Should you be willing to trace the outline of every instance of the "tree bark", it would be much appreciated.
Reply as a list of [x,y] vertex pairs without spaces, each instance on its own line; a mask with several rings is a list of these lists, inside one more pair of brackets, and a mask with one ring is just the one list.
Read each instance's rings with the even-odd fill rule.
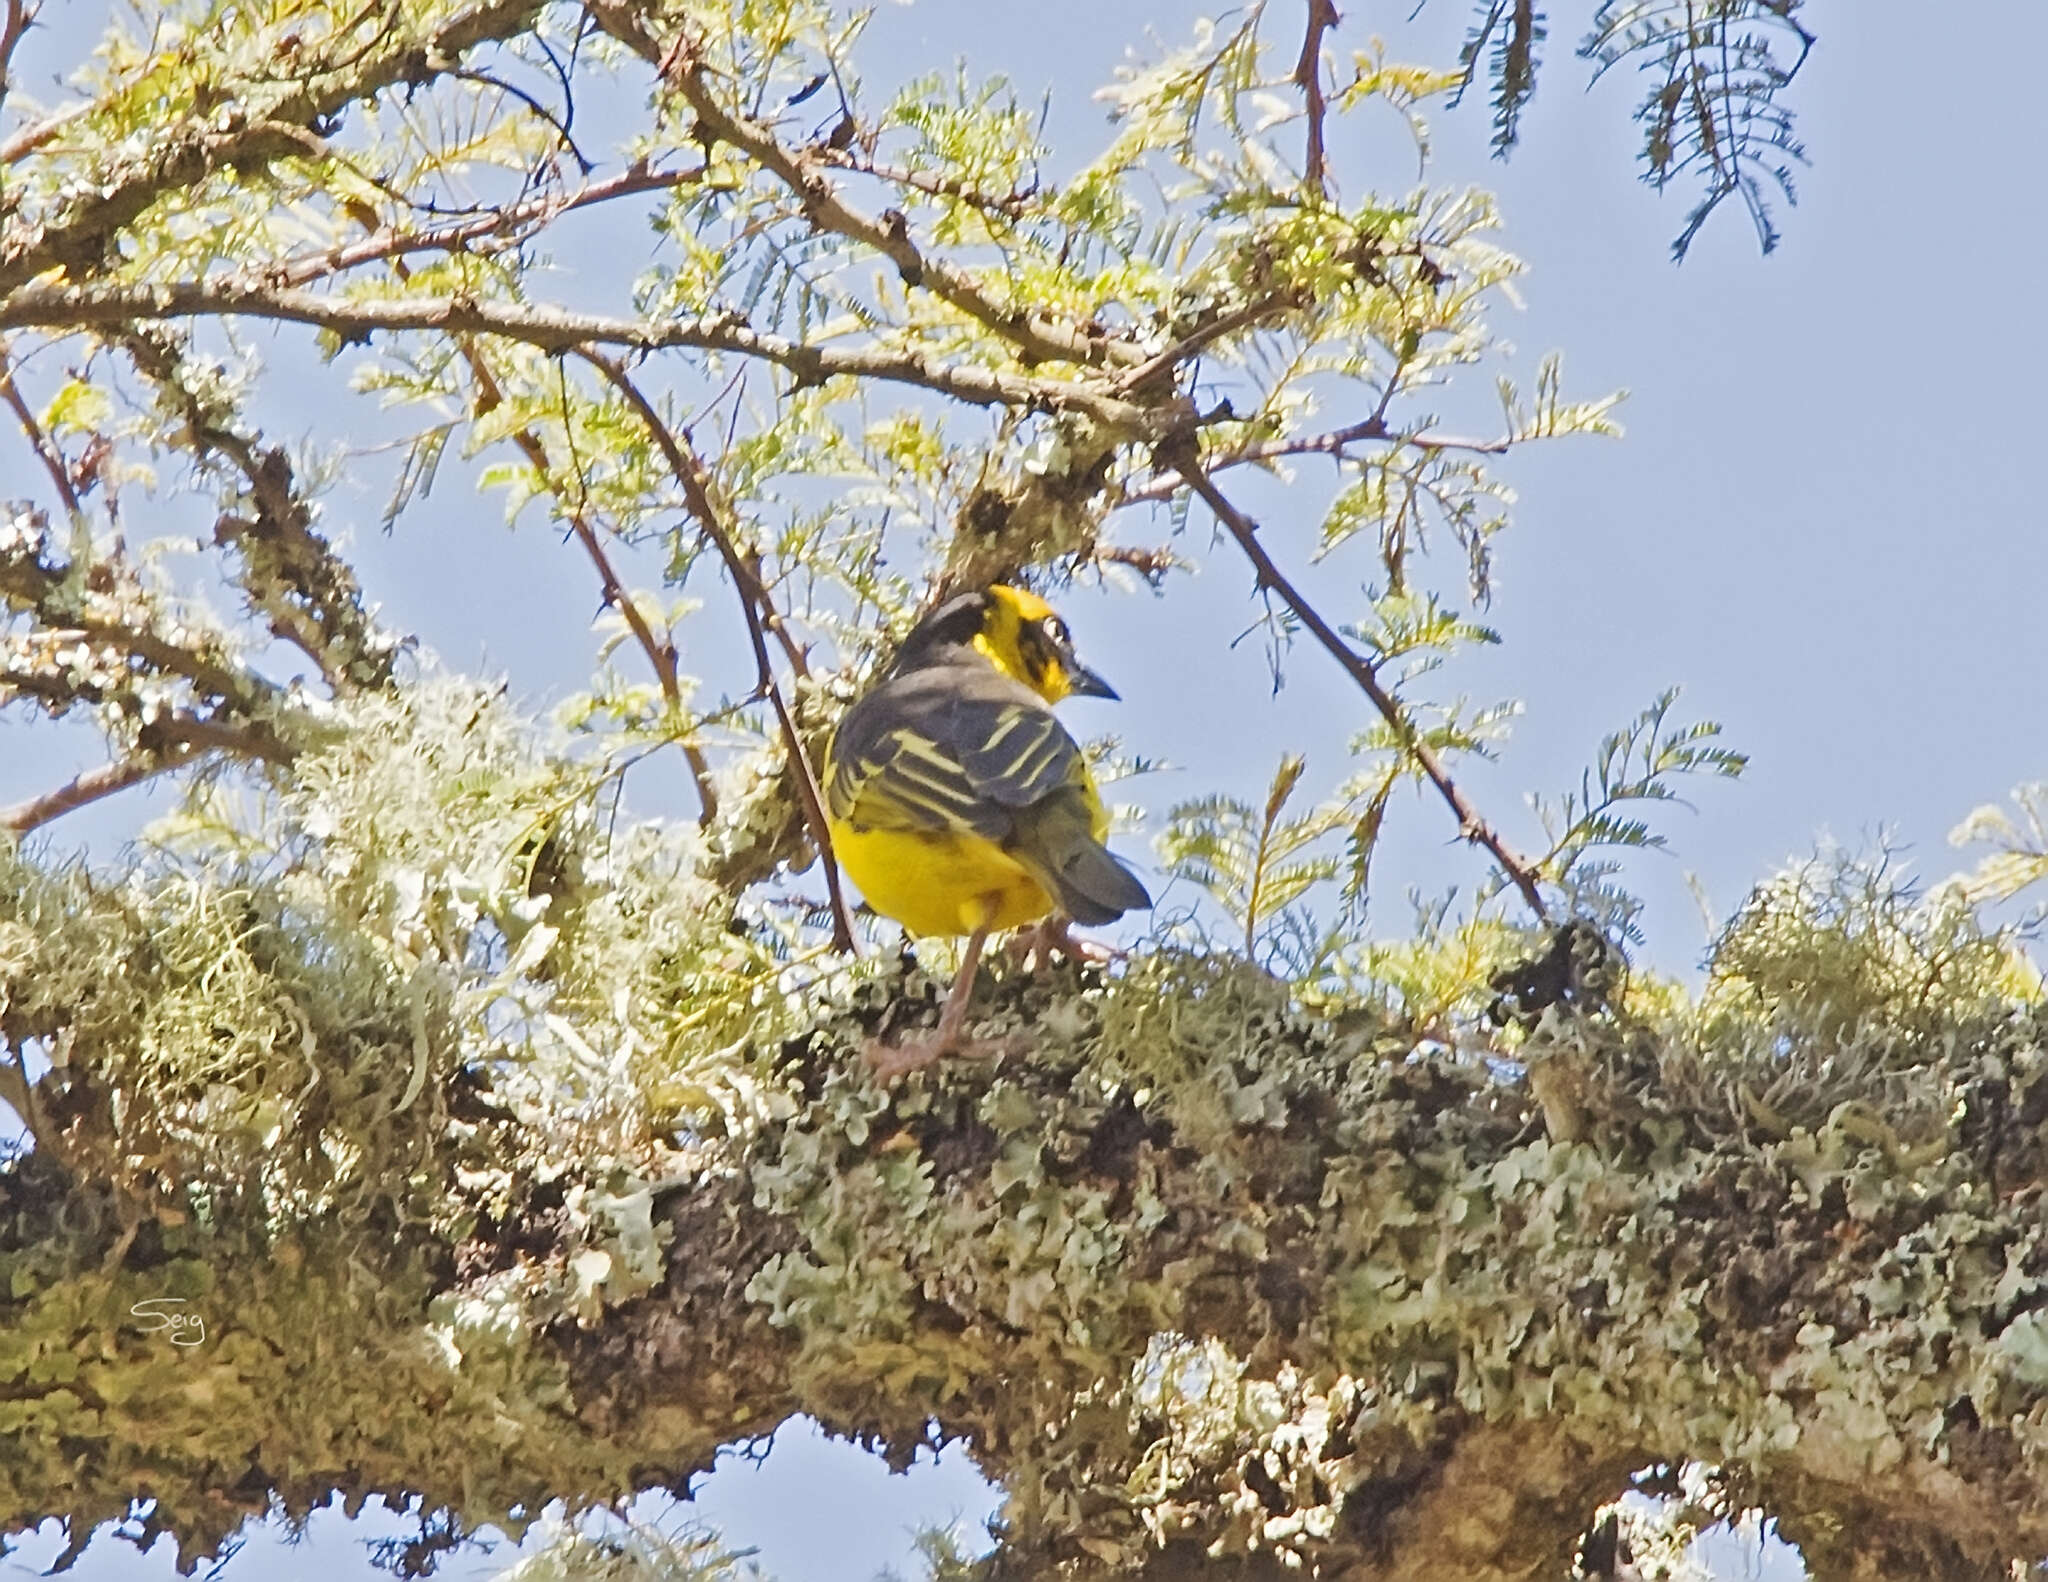
[[[452,1202],[486,1159],[517,1164],[518,1190],[497,1212],[473,1205],[461,1236],[337,1217],[284,1228],[230,1207],[212,1225],[155,1214],[38,1151],[1,1174],[7,1387],[0,1518],[104,1520],[144,1495],[193,1556],[268,1507],[397,1493],[516,1529],[551,1497],[597,1500],[686,1481],[726,1445],[804,1411],[903,1465],[933,1439],[962,1439],[1010,1498],[995,1574],[1261,1575],[1290,1557],[1316,1575],[1371,1579],[1561,1575],[1593,1511],[1646,1462],[1710,1461],[1803,1546],[1817,1576],[2004,1576],[2009,1560],[2046,1552],[2040,1122],[2048,1107],[2039,1021],[2017,1018],[1941,1044],[1916,1069],[1955,1118],[1940,1146],[1908,1157],[1856,1126],[1761,1136],[1691,1054],[1609,1026],[1579,1025],[1542,1057],[1575,1066],[1583,1141],[1552,1143],[1530,1093],[1452,1055],[1392,1048],[1386,1026],[1314,1020],[1257,972],[1165,957],[1118,981],[1006,977],[982,1014],[1031,1038],[1031,1053],[875,1088],[853,1052],[879,1013],[873,1002],[831,1015],[779,1059],[782,1118],[726,1141],[703,1140],[661,1180],[641,1182],[662,1249],[646,1290],[621,1296],[633,1249],[588,1202],[635,1191],[457,1079],[448,1111],[468,1143],[429,1155]],[[181,1298],[205,1339],[173,1346],[149,1301]]]

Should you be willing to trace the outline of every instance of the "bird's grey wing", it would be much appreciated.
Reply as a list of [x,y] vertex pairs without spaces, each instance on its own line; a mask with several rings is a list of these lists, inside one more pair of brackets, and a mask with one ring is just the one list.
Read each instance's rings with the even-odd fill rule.
[[994,670],[979,664],[916,671],[886,682],[850,710],[835,739],[827,797],[832,815],[873,827],[970,830],[996,842],[1006,840],[1014,828],[1014,811],[1037,803],[1078,777],[1080,750],[1042,699]]

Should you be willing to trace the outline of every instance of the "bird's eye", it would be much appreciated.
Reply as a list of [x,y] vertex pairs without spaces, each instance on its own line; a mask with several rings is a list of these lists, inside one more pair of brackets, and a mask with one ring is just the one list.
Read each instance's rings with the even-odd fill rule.
[[1054,644],[1064,647],[1069,639],[1068,629],[1062,619],[1056,615],[1047,617],[1041,628]]

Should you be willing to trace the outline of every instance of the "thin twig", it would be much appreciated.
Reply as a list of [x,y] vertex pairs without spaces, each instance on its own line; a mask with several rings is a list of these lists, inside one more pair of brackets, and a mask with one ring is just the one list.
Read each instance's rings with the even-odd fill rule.
[[1290,292],[1262,297],[1196,327],[1167,348],[1117,378],[1113,387],[1117,393],[1125,395],[1141,390],[1151,381],[1176,367],[1216,340],[1257,323],[1278,309],[1299,305],[1297,294]]
[[99,105],[93,100],[83,100],[67,106],[53,113],[41,121],[24,126],[0,143],[0,165],[10,165],[47,144],[67,127],[90,114]]
[[[1487,440],[1451,435],[1404,434],[1388,427],[1383,418],[1377,415],[1345,428],[1292,439],[1260,442],[1203,459],[1204,470],[1212,476],[1233,468],[1292,456],[1326,454],[1340,459],[1350,446],[1370,441],[1381,441],[1425,451],[1458,451],[1494,455],[1505,454],[1511,447],[1507,439]],[[1119,506],[1163,501],[1173,496],[1182,485],[1178,475],[1163,468],[1151,482],[1123,491],[1116,500]]]
[[1325,124],[1327,108],[1321,77],[1321,53],[1324,34],[1339,23],[1340,17],[1332,0],[1307,0],[1308,17],[1303,47],[1292,80],[1303,91],[1307,121],[1307,146],[1304,170],[1304,184],[1318,201],[1326,197],[1326,171]]
[[[658,640],[610,562],[598,534],[591,524],[584,499],[569,511],[570,527],[597,569],[605,602],[619,613],[655,671],[671,719],[681,721],[682,698],[676,653],[672,645]],[[678,739],[700,801],[699,827],[709,826],[717,811],[717,799],[708,762],[695,742],[683,736]],[[496,407],[503,396],[482,351],[473,338],[458,338],[458,346],[479,388],[478,408]],[[530,424],[513,433],[512,440],[541,478],[551,483],[556,474],[542,437]],[[580,497],[584,492],[582,469],[576,459],[565,390],[562,398],[564,429],[571,447],[570,476],[576,480]],[[403,277],[403,261],[395,265]]]
[[749,556],[739,550],[711,498],[704,467],[684,438],[675,433],[619,363],[590,347],[578,353],[615,387],[641,418],[683,490],[686,506],[718,553],[741,596],[742,609],[757,667],[757,683],[776,715],[806,823],[824,870],[836,946],[851,953],[857,948],[839,878],[821,793],[791,712],[775,678],[766,635],[772,625],[789,653],[794,647]]
[[52,479],[72,521],[76,522],[83,517],[82,504],[63,456],[46,434],[16,385],[9,348],[0,343],[0,399],[14,415],[38,458]]
[[638,163],[617,175],[587,184],[570,194],[539,197],[454,222],[417,231],[399,231],[381,227],[362,240],[283,260],[262,269],[263,276],[281,286],[296,287],[367,264],[427,251],[463,252],[483,242],[502,239],[531,222],[543,226],[568,213],[615,199],[671,189],[702,179],[703,170],[653,171]]
[[573,138],[567,121],[557,116],[530,93],[483,70],[471,68],[456,68],[448,74],[456,79],[496,89],[520,101],[535,115],[546,122],[577,164],[582,175],[588,176],[595,167]]
[[1257,523],[1222,495],[1192,453],[1167,459],[1231,535],[1253,565],[1260,587],[1273,593],[1346,671],[1384,718],[1399,742],[1456,815],[1462,838],[1486,849],[1540,921],[1548,917],[1533,865],[1505,843],[1458,788],[1435,750],[1425,741],[1401,705],[1381,684],[1373,665],[1341,637],[1278,568],[1261,543]]
[[582,509],[569,512],[569,525],[597,570],[605,603],[618,612],[653,666],[665,701],[670,711],[680,713],[682,702],[675,645],[658,639],[627,589],[622,585],[598,537]]
[[[658,640],[614,569],[589,518],[582,468],[576,456],[565,383],[561,396],[564,431],[570,451],[570,474],[577,482],[579,501],[570,514],[571,529],[597,568],[605,604],[618,611],[655,672],[670,719],[681,722],[683,703],[674,644]],[[708,761],[695,741],[684,735],[678,740],[700,802],[699,828],[708,826],[716,816],[718,801]],[[457,344],[479,387],[480,396],[496,406],[502,394],[474,337],[458,337]],[[553,471],[543,440],[529,424],[513,434],[514,442],[543,479],[552,479]],[[391,259],[393,272],[403,282],[411,277],[402,249],[390,249],[376,255]],[[557,211],[600,199],[591,195],[597,188],[589,186],[570,200],[553,200]],[[631,189],[619,178],[596,186],[613,188],[602,195],[609,197]],[[644,173],[638,166],[625,177]],[[499,218],[516,212],[506,209]],[[480,223],[472,219],[463,228]]]
[[931,196],[954,199],[970,207],[1015,221],[1021,218],[1033,202],[1045,195],[1037,183],[1001,196],[984,192],[962,180],[880,163],[854,151],[821,146],[813,152],[824,163]]
[[181,766],[207,749],[185,741],[160,752],[139,751],[83,772],[62,786],[0,811],[0,829],[22,836],[73,811]]
[[4,103],[7,92],[11,84],[11,64],[13,55],[34,15],[24,0],[5,0],[4,25],[0,25],[0,103]]
[[[598,573],[605,602],[620,614],[654,669],[670,714],[679,716],[683,707],[676,649],[672,639],[659,641],[616,572],[589,517],[587,482],[577,449],[564,365],[557,361],[556,368],[564,441],[568,450],[569,474],[576,487],[577,502],[568,515],[572,531],[583,545]],[[551,474],[544,446],[534,428],[524,426],[517,437],[519,444],[545,478]],[[481,379],[485,374],[479,353],[472,347],[467,349],[472,365]],[[708,824],[711,815],[708,801],[704,817]]]
[[[801,679],[809,675],[808,659],[777,609],[772,592],[759,575],[757,553],[739,548],[715,513],[699,519],[747,602],[757,612],[764,629],[774,635],[794,673]],[[689,499],[690,473],[694,470],[701,479],[704,470],[618,362],[590,348],[583,348],[578,354],[595,368],[622,394],[648,429]],[[693,502],[692,515],[699,515]]]
[[[635,601],[617,577],[599,537],[582,510],[569,513],[570,526],[598,572],[605,603],[618,612],[653,666],[671,718],[681,719],[683,704],[674,643],[658,640]],[[708,826],[716,816],[719,805],[708,761],[696,742],[687,738],[679,739],[700,803],[699,826]]]

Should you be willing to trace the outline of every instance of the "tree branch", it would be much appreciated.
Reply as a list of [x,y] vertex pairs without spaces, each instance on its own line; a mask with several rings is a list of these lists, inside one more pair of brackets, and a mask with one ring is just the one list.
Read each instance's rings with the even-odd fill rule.
[[261,436],[242,433],[227,403],[203,396],[186,376],[185,348],[171,332],[136,329],[120,339],[139,372],[163,392],[183,420],[186,440],[198,460],[224,456],[247,483],[253,518],[223,511],[214,527],[215,544],[235,551],[241,566],[232,576],[274,635],[295,645],[317,666],[330,689],[338,695],[390,685],[399,643],[377,628],[366,609],[354,570],[313,527],[313,507],[298,489],[290,459],[281,447],[261,445]]
[[4,23],[0,23],[0,105],[4,105],[7,94],[12,85],[11,65],[13,56],[35,14],[29,7],[26,0],[5,0]]
[[[563,425],[571,451],[570,475],[576,482],[579,498],[573,506],[564,501],[571,530],[598,570],[604,602],[618,612],[647,657],[662,690],[670,718],[681,728],[683,701],[674,645],[658,639],[613,567],[595,527],[591,524],[583,491],[583,475],[574,455],[574,440],[564,396]],[[708,761],[696,742],[681,734],[677,738],[700,802],[699,827],[710,824],[718,804]],[[503,398],[495,376],[474,337],[458,337],[458,347],[478,386],[477,412],[496,406]],[[538,430],[526,424],[511,434],[514,443],[537,473],[561,499],[563,491],[555,485],[556,471]],[[393,266],[403,278],[406,267],[401,260]]]
[[558,116],[529,92],[488,72],[469,68],[456,68],[448,74],[456,79],[495,89],[517,100],[554,132],[559,142],[575,162],[582,176],[588,177],[596,166],[584,153],[573,137],[567,120]]
[[[658,639],[613,567],[596,530],[591,526],[586,512],[578,508],[567,515],[572,531],[598,571],[604,602],[618,612],[654,670],[671,718],[681,719],[683,704],[674,642]],[[700,803],[699,827],[708,826],[717,814],[718,802],[709,763],[699,745],[685,737],[680,742]]]
[[1369,698],[1401,744],[1456,816],[1461,837],[1489,852],[1505,878],[1511,882],[1540,922],[1548,919],[1535,868],[1501,839],[1457,786],[1437,753],[1423,738],[1396,698],[1381,685],[1373,665],[1348,644],[1281,572],[1260,541],[1258,524],[1223,496],[1192,453],[1192,439],[1186,451],[1163,458],[1203,500],[1252,563],[1260,586],[1276,594]]
[[248,713],[273,691],[266,681],[236,664],[221,634],[200,625],[182,626],[175,637],[158,628],[160,614],[127,565],[114,555],[95,564],[94,586],[75,587],[70,566],[53,566],[40,559],[41,540],[24,540],[8,546],[0,558],[0,596],[34,616],[38,628],[16,642],[34,639],[50,650],[85,641],[143,663],[158,674],[179,677],[204,696]]
[[1204,347],[1225,336],[1258,324],[1276,311],[1296,304],[1297,298],[1292,293],[1284,295],[1266,295],[1196,326],[1164,350],[1119,376],[1112,387],[1122,396],[1139,392],[1195,355]]
[[[1201,458],[1203,469],[1212,477],[1228,469],[1299,455],[1328,455],[1341,460],[1352,445],[1374,441],[1426,451],[1456,451],[1490,455],[1506,454],[1512,446],[1508,439],[1487,440],[1451,435],[1409,434],[1389,428],[1383,415],[1377,414],[1341,429],[1291,439],[1260,442]],[[1178,474],[1162,469],[1150,483],[1121,491],[1116,502],[1119,506],[1159,502],[1171,498],[1184,484]]]
[[283,741],[265,724],[180,713],[161,718],[142,729],[144,741],[159,744],[162,751],[177,746],[219,751],[248,762],[260,761],[286,766],[297,757],[297,750]]
[[1028,188],[1001,195],[982,191],[966,181],[881,163],[853,150],[822,146],[810,151],[816,158],[831,166],[935,197],[947,198],[1012,221],[1020,219],[1034,201],[1045,195],[1035,179]]
[[800,676],[805,665],[750,557],[740,552],[711,497],[704,468],[684,438],[675,433],[618,362],[587,346],[577,353],[613,385],[640,417],[683,490],[688,509],[717,551],[741,597],[743,612],[757,668],[757,684],[776,716],[805,821],[823,868],[837,949],[857,954],[857,946],[841,886],[822,798],[798,729],[775,677],[766,642],[766,630],[773,629]]
[[244,760],[288,764],[297,754],[265,726],[235,724],[181,712],[155,720],[141,732],[149,744],[86,771],[61,786],[0,811],[0,828],[18,837],[102,799],[182,767],[213,751]]
[[698,44],[685,33],[664,50],[646,28],[638,8],[613,0],[590,0],[587,9],[603,28],[659,69],[665,82],[684,97],[704,131],[735,148],[780,180],[797,200],[807,221],[816,229],[844,236],[888,258],[908,287],[922,287],[1036,361],[1065,361],[1092,367],[1125,366],[1143,360],[1144,353],[1128,340],[1063,325],[1029,309],[996,303],[972,275],[922,250],[909,234],[906,218],[897,210],[870,217],[844,202],[824,172],[829,162],[785,146],[768,127],[722,105],[712,93]]
[[[0,233],[0,297],[56,266],[96,266],[118,233],[170,192],[193,189],[219,170],[257,170],[278,158],[306,152],[302,140],[314,125],[328,121],[358,100],[398,84],[423,84],[453,68],[469,50],[486,41],[511,36],[530,26],[545,0],[482,0],[422,38],[404,27],[388,27],[377,48],[363,50],[349,40],[352,29],[339,29],[325,41],[331,58],[301,58],[289,75],[268,79],[269,92],[208,113],[188,116],[88,180],[82,172],[68,186],[81,194],[50,218],[36,222],[18,214]],[[383,7],[368,7],[359,20],[383,19]]]
[[64,107],[40,121],[24,126],[0,142],[0,166],[9,166],[47,144],[69,126],[88,115],[97,107],[94,100],[82,100]]
[[75,522],[83,517],[83,507],[67,464],[60,451],[48,437],[18,389],[14,375],[10,348],[0,343],[0,398],[14,415],[35,454],[52,480],[71,520]]
[[570,194],[538,197],[424,230],[404,231],[383,227],[358,241],[284,259],[243,271],[278,286],[296,287],[340,274],[369,263],[387,261],[421,252],[477,252],[485,242],[499,248],[511,244],[522,226],[544,227],[563,215],[618,199],[677,188],[703,178],[702,170],[652,171],[641,161],[615,176],[587,183]]
[[645,351],[677,348],[731,353],[785,366],[805,385],[842,375],[917,386],[974,405],[1078,412],[1123,435],[1157,437],[1166,421],[1147,407],[1102,392],[1088,382],[1038,378],[968,365],[943,364],[904,348],[834,349],[755,330],[739,313],[725,312],[697,319],[642,321],[460,296],[350,300],[233,276],[203,281],[120,287],[41,284],[24,287],[0,300],[0,330],[34,327],[61,331],[147,321],[235,315],[310,325],[358,341],[380,332],[419,331],[496,335],[552,352],[572,352],[587,344]]
[[1326,197],[1326,125],[1327,107],[1321,77],[1321,53],[1324,34],[1341,20],[1332,0],[1307,0],[1307,22],[1304,42],[1292,78],[1304,95],[1307,125],[1307,143],[1304,167],[1304,185],[1318,202]]
[[160,752],[137,751],[83,772],[58,788],[0,810],[0,827],[19,837],[87,805],[182,766],[207,750],[200,743],[190,741],[175,744]]
[[[401,1486],[478,1522],[553,1498],[597,1502],[688,1479],[722,1445],[799,1411],[906,1462],[938,1431],[963,1437],[1007,1493],[1004,1575],[1045,1576],[1082,1553],[1116,1576],[1495,1582],[1563,1574],[1576,1530],[1646,1460],[1714,1459],[1738,1467],[1742,1491],[1829,1555],[1816,1574],[2001,1579],[2009,1559],[2048,1551],[2038,1205],[2048,1157],[2028,1116],[2048,1101],[2037,1016],[1964,1017],[1850,1090],[1877,1101],[1906,1073],[1952,1130],[1914,1164],[1859,1146],[1825,1119],[1845,1092],[1815,1095],[1795,1136],[1762,1137],[1728,1106],[1729,1061],[1780,1070],[1786,1025],[1761,1012],[1736,1040],[1584,1021],[1544,1058],[1582,1054],[1588,1140],[1545,1139],[1534,1096],[1354,1005],[1325,1020],[1259,972],[1168,955],[1079,993],[1024,976],[992,983],[976,1017],[1024,1046],[1001,1066],[964,1062],[880,1094],[858,1069],[873,1002],[814,984],[806,1036],[779,1047],[775,1108],[748,1125],[704,1132],[652,1187],[653,1265],[631,1277],[608,1228],[543,1208],[566,1193],[647,1189],[581,1125],[536,1105],[433,1135],[430,1152],[388,1186],[408,1216],[402,1235],[365,1236],[344,1207],[279,1227],[269,1206],[237,1195],[127,1278],[100,1273],[123,1231],[93,1167],[135,1145],[103,1110],[52,1116],[79,1163],[55,1178],[19,1159],[0,1172],[0,1254],[38,1278],[0,1289],[0,1318],[55,1360],[16,1381],[21,1419],[1,1523],[120,1514],[144,1486],[191,1559],[248,1517]],[[0,1038],[66,1040],[74,1096],[121,1068],[125,1006],[211,964],[167,960],[159,930],[136,926],[108,971],[130,994],[92,997],[71,1022],[0,1005]],[[197,1265],[215,1389],[197,1393],[146,1333],[109,1336],[107,1318]],[[323,993],[318,958],[288,964],[323,1063],[397,1056],[418,1034]],[[219,1138],[180,1132],[161,1168],[175,1181]],[[264,1426],[227,1446],[210,1433],[226,1397]],[[299,1133],[353,1122],[341,1083]],[[351,1336],[331,1357],[295,1344],[322,1322]],[[595,1247],[611,1261],[594,1291],[570,1273]],[[66,1388],[72,1356],[95,1382],[93,1411]],[[477,1102],[469,1071],[450,1062],[449,1105]]]

